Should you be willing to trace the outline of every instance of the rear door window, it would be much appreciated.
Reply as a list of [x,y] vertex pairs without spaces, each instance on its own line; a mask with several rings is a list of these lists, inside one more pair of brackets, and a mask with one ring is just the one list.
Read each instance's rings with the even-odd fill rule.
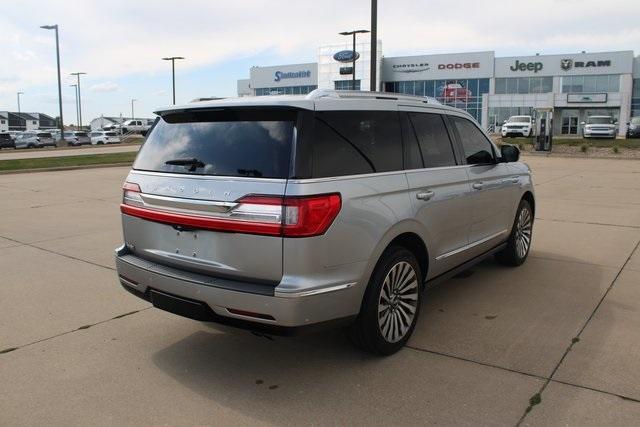
[[493,146],[481,131],[470,120],[456,116],[449,116],[459,137],[467,164],[488,164],[495,163],[495,159],[494,155]]
[[148,136],[139,153],[133,167],[140,170],[186,174],[240,177],[275,178],[285,178],[289,176],[293,136],[298,112],[293,109],[245,109],[224,108],[214,110],[167,113],[163,115]]
[[426,168],[437,167],[454,166],[456,163],[452,145],[443,119],[440,114],[422,113],[410,113],[410,118],[416,133]]
[[[341,140],[340,145],[347,144],[361,157],[369,168],[364,167],[361,160],[353,167],[351,172],[360,173],[366,168],[370,172],[382,172],[403,170],[402,145],[400,127],[397,111],[327,111],[316,113],[316,120],[332,130],[334,135]],[[351,174],[347,168],[342,175]]]

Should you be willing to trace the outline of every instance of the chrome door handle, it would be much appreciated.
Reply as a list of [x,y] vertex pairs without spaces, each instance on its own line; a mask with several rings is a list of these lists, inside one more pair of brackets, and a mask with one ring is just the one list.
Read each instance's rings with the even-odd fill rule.
[[433,197],[435,193],[432,191],[429,190],[425,191],[421,191],[416,194],[416,198],[420,200],[427,201],[431,199]]
[[479,190],[483,189],[484,185],[483,182],[475,182],[472,184],[472,188],[478,190]]
[[516,184],[519,183],[519,177],[513,177],[510,179],[512,183]]

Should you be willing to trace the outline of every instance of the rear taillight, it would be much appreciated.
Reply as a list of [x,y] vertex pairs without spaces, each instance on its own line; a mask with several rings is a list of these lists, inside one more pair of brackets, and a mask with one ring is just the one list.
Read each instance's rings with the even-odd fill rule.
[[157,222],[209,230],[286,237],[309,237],[324,234],[332,224],[341,209],[341,196],[337,193],[307,196],[293,196],[285,197],[266,195],[249,195],[239,199],[229,211],[218,215],[179,212],[180,210],[164,210],[159,207],[146,207],[138,184],[126,182],[123,187],[123,202],[120,210],[126,214]]

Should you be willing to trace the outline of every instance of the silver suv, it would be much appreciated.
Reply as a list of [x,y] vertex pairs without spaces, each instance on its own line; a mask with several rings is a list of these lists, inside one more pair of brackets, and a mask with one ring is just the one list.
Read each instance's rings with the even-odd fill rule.
[[410,337],[419,315],[423,288],[439,283],[492,254],[503,264],[517,266],[525,262],[531,243],[535,204],[529,167],[518,161],[519,149],[507,144],[498,149],[469,115],[431,99],[384,93],[316,90],[306,96],[270,96],[200,102],[161,110],[123,186],[122,214],[124,245],[116,250],[117,272],[124,288],[163,310],[202,321],[216,322],[272,334],[286,334],[310,327],[347,322],[355,343],[376,354],[392,354],[401,348]]

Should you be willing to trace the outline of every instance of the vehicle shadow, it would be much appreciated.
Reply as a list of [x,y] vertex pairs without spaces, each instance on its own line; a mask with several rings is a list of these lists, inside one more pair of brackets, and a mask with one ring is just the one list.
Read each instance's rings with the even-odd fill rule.
[[[409,400],[415,404],[425,381],[433,381],[434,359],[422,360],[416,365],[413,357],[424,357],[424,353],[406,349],[389,358],[374,357],[353,348],[345,330],[332,330],[301,337],[285,338],[264,338],[242,331],[230,332],[221,327],[217,330],[204,328],[155,353],[151,358],[156,366],[180,384],[217,404],[230,408],[254,419],[273,423],[328,422],[332,424],[353,423],[354,407],[369,408],[372,424],[381,423],[387,407],[371,408],[371,399],[389,396],[388,406],[396,408],[407,404],[399,394],[403,386],[416,392]],[[410,344],[415,348],[444,353],[506,368],[542,375],[549,375],[597,303],[605,288],[600,270],[591,266],[546,259],[547,254],[537,253],[518,269],[504,267],[489,259],[424,294],[421,316]],[[437,378],[454,378],[457,373],[444,371]],[[412,372],[411,366],[421,366],[424,371]],[[474,394],[479,391],[470,388],[467,393]],[[586,270],[574,277],[580,269]]]

